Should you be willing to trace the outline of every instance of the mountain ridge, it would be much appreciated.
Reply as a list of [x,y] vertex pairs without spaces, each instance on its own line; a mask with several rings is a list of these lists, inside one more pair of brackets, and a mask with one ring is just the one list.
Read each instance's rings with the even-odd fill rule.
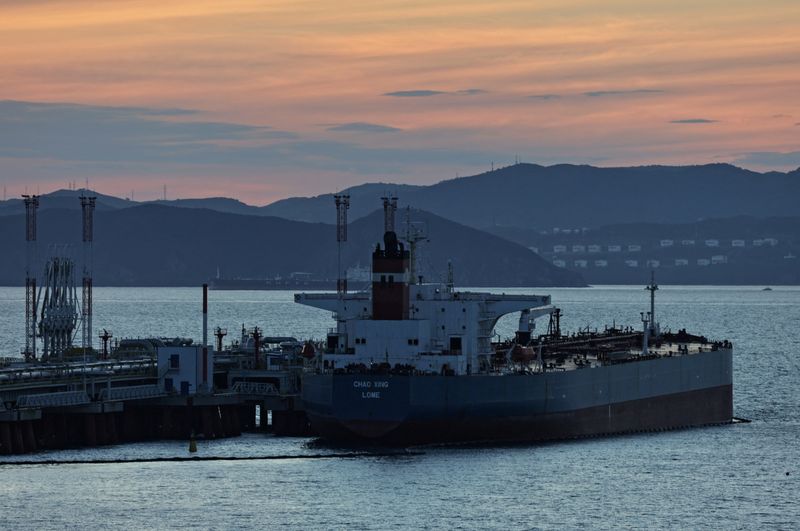
[[[286,276],[295,271],[306,271],[318,278],[336,279],[336,231],[333,225],[299,222],[278,217],[235,214],[197,208],[178,208],[162,205],[148,204],[117,210],[102,210],[95,213],[94,258],[96,285],[137,286],[172,286],[197,285],[215,276],[218,267],[231,276],[258,278]],[[414,220],[427,223],[433,243],[421,247],[421,272],[429,278],[442,279],[449,260],[453,262],[458,285],[487,286],[585,286],[579,274],[557,268],[523,246],[475,229],[458,224],[427,212],[414,211]],[[80,256],[80,212],[73,209],[48,209],[39,214],[39,256],[45,259],[52,244],[69,244],[75,257]],[[0,224],[0,243],[6,251],[4,260],[0,265],[0,284],[19,285],[24,277],[25,243],[23,236],[25,215],[5,216],[5,223]],[[343,265],[368,264],[374,244],[382,239],[383,211],[376,211],[350,224],[348,241],[343,250]]]

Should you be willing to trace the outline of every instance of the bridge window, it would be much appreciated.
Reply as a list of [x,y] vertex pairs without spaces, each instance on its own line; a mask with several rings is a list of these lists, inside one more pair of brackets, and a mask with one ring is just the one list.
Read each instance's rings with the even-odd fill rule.
[[450,339],[450,351],[455,351],[453,352],[461,353],[460,352],[462,348],[462,338],[459,336],[451,336]]

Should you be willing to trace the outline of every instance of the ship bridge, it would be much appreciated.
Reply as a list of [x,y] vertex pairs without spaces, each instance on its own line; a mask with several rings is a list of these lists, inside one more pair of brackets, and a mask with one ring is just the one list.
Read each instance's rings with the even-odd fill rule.
[[386,230],[383,245],[377,244],[372,254],[372,281],[368,292],[347,293],[345,288],[334,294],[300,293],[295,295],[295,302],[333,312],[337,324],[336,331],[328,334],[322,367],[335,370],[348,367],[380,365],[387,368],[445,374],[471,374],[481,358],[492,355],[492,338],[497,321],[504,315],[515,312],[522,312],[518,337],[530,339],[534,318],[553,312],[549,296],[533,295],[511,295],[480,292],[461,292],[453,290],[452,283],[417,283],[411,267],[410,253],[392,230]]

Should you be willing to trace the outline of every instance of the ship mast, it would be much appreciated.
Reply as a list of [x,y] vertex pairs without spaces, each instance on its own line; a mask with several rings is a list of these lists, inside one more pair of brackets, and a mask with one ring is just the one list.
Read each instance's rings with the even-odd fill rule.
[[417,278],[417,266],[416,262],[417,254],[417,244],[423,241],[427,241],[424,228],[418,223],[411,223],[410,205],[406,209],[406,216],[405,225],[406,223],[405,239],[409,246],[409,284],[414,284],[421,283],[421,279]]
[[655,282],[655,276],[654,271],[651,271],[651,283],[644,288],[650,292],[650,302],[649,323],[649,327],[651,334],[655,336],[658,335],[657,325],[655,318],[655,293],[658,289],[658,286]]

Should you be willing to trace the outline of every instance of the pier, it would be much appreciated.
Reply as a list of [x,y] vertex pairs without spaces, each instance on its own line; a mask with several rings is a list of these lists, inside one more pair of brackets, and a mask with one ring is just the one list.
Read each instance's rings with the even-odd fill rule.
[[159,363],[158,357],[126,360],[113,359],[89,362],[33,363],[7,358],[0,362],[0,455],[20,454],[38,451],[164,439],[213,439],[237,436],[246,431],[270,431],[278,435],[304,435],[308,433],[307,423],[299,398],[299,374],[295,368],[275,369],[240,368],[231,360],[242,359],[246,354],[228,354],[213,368],[214,386],[203,387],[185,379],[176,387],[173,378],[180,375],[180,364],[193,354],[201,355],[202,347],[182,347],[183,357],[174,358],[176,347],[166,347],[166,354],[174,365]]

